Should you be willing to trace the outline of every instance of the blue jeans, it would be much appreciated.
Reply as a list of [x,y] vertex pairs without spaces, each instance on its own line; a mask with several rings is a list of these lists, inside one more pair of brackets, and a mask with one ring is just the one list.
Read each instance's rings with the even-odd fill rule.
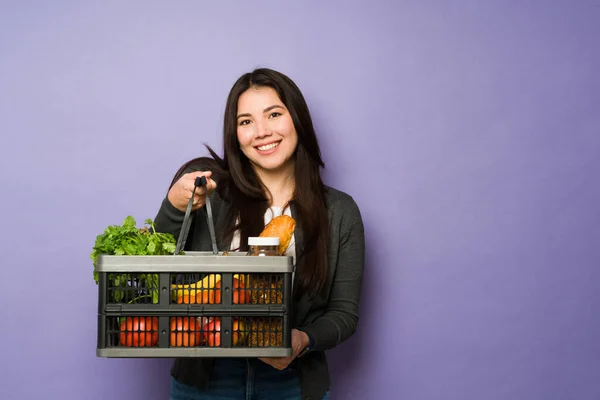
[[[274,400],[302,400],[301,393],[299,374],[290,368],[280,371],[257,359],[230,359],[216,358],[210,378],[209,389],[205,391],[183,384],[171,377],[170,400]],[[329,400],[329,390],[321,400]]]

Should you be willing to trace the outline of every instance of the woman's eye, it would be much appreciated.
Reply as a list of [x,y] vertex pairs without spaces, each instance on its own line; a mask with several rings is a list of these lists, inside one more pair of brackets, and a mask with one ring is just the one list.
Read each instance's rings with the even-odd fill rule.
[[245,125],[251,121],[248,120],[244,120],[240,121],[239,125]]
[[270,114],[270,117],[273,118],[278,116],[281,115],[279,112],[274,112]]

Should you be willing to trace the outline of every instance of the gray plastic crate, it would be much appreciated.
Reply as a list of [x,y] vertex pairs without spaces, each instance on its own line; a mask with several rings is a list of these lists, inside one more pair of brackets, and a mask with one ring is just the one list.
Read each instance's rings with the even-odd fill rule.
[[97,357],[283,357],[291,355],[291,302],[293,258],[287,256],[257,257],[235,252],[214,254],[210,252],[186,252],[186,254],[159,256],[123,256],[99,255],[97,266],[99,280]]

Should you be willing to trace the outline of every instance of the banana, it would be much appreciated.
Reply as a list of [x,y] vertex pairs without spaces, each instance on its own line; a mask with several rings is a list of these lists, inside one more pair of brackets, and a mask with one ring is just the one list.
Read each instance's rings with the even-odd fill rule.
[[245,282],[245,275],[234,274],[233,277],[234,279],[238,279],[243,285]]
[[201,280],[193,283],[184,285],[178,284],[172,284],[172,297],[177,300],[178,303],[203,303],[202,299],[195,299],[204,292],[211,292],[211,297],[214,297],[214,289],[221,280],[221,274],[209,274]]

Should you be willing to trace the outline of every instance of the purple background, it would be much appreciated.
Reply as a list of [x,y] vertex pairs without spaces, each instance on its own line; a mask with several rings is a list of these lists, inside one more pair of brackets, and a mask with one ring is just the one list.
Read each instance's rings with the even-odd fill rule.
[[290,75],[304,91],[315,118],[327,166],[326,182],[353,195],[364,214],[368,250],[362,313],[357,335],[330,353],[333,399],[481,400],[600,399],[600,193],[597,172],[600,167],[600,54],[600,9],[596,1],[402,2],[292,2],[106,1],[1,1],[0,6],[0,102],[2,221],[0,232],[2,278],[0,399],[167,399],[171,360],[120,360],[95,358],[97,295],[89,257],[96,234],[130,214],[140,222],[155,215],[173,173],[186,160],[202,154],[204,140],[220,150],[222,117],[227,91],[239,75],[258,66],[274,67]]

